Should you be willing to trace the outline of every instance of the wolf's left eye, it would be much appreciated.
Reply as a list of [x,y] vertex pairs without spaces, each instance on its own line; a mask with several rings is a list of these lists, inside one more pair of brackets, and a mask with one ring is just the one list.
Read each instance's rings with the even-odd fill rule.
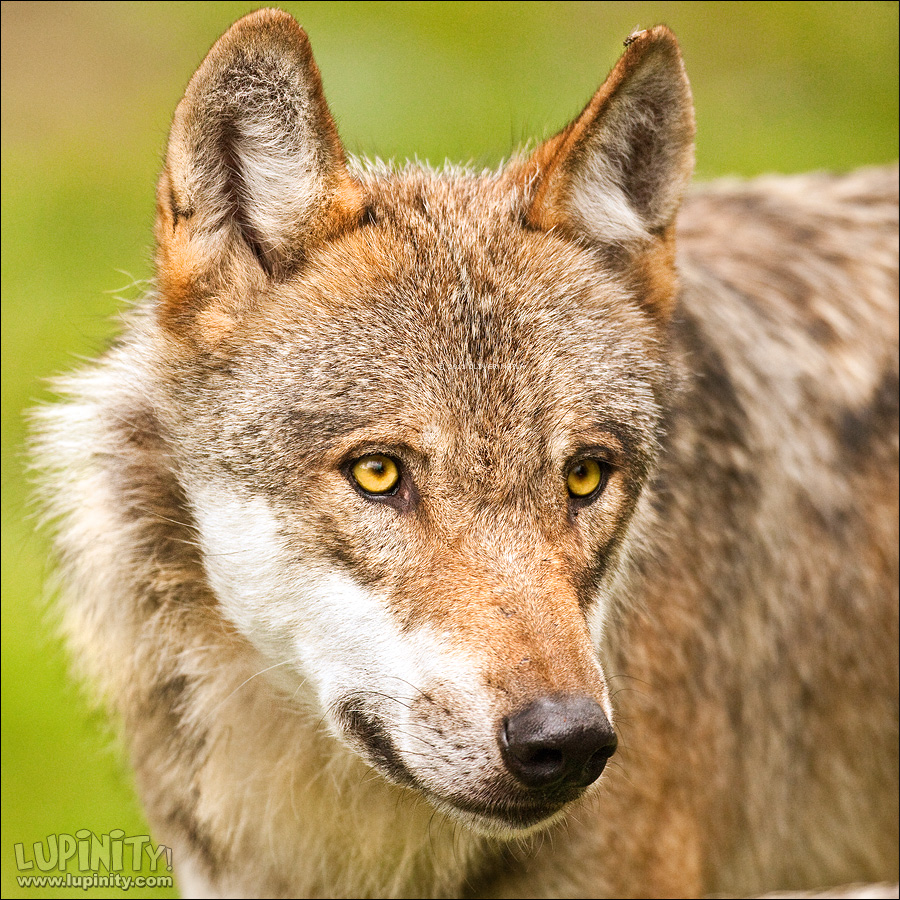
[[566,480],[569,493],[572,498],[586,499],[598,494],[605,486],[608,477],[609,465],[597,459],[583,459],[574,463],[568,470]]
[[354,480],[361,489],[367,493],[375,495],[386,495],[396,490],[400,480],[400,474],[398,464],[391,458],[383,454],[370,454],[357,459],[350,467],[350,472]]

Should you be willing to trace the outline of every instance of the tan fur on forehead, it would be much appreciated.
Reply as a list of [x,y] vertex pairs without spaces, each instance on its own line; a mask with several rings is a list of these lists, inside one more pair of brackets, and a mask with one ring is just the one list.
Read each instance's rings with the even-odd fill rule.
[[360,184],[375,223],[347,232],[319,249],[309,267],[291,279],[268,289],[269,302],[259,303],[248,319],[253,328],[277,327],[279,317],[286,321],[310,308],[314,315],[357,313],[366,319],[392,312],[373,303],[373,289],[389,286],[398,312],[432,316],[471,315],[493,308],[502,315],[527,317],[554,299],[560,315],[570,315],[572,304],[606,310],[609,315],[630,319],[646,340],[648,350],[655,355],[658,342],[650,321],[641,315],[643,298],[589,250],[550,232],[523,230],[518,217],[519,194],[509,190],[503,174],[437,171],[414,167],[388,174],[369,175]]

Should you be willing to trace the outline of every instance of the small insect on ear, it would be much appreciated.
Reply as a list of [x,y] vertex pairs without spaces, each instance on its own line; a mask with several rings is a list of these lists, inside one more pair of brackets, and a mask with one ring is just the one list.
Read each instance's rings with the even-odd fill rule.
[[294,269],[314,246],[358,220],[362,206],[359,189],[347,171],[343,149],[323,94],[320,76],[305,31],[286,13],[265,8],[242,18],[215,44],[191,80],[174,116],[157,201],[158,264],[164,309],[176,321],[184,318],[186,297],[197,303],[197,294],[221,295],[221,286],[247,279],[255,264],[258,278],[280,278]]
[[548,230],[554,227],[598,246],[614,248],[616,253],[647,254],[666,242],[693,171],[695,126],[691,93],[677,41],[667,27],[659,26],[630,36],[621,59],[580,115],[565,129],[538,148],[523,170],[525,183],[533,186],[525,219],[532,227]]

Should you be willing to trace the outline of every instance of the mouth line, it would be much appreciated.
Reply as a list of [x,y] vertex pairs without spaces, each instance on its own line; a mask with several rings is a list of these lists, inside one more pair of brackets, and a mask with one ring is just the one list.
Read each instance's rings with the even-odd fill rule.
[[472,829],[493,837],[520,837],[547,827],[561,815],[566,805],[560,802],[535,806],[531,805],[489,804],[478,804],[471,802],[450,801],[428,792],[426,796],[436,808],[453,818],[461,819]]
[[522,834],[548,825],[561,814],[565,807],[582,793],[565,799],[557,798],[531,802],[511,800],[502,801],[492,800],[481,802],[458,796],[444,796],[421,785],[417,785],[419,791],[438,809],[454,818],[461,818],[478,830],[493,834]]

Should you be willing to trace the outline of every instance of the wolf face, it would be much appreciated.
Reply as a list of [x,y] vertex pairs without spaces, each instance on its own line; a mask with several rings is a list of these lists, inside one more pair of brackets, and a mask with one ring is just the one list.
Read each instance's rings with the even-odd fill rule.
[[528,828],[549,818],[596,780],[616,745],[606,680],[596,652],[611,583],[628,542],[628,525],[654,460],[668,378],[658,340],[675,287],[668,230],[690,171],[693,133],[689,93],[674,40],[664,28],[637,35],[619,66],[578,120],[526,160],[497,173],[397,171],[346,164],[303,31],[285,14],[263,11],[243,19],[216,45],[192,81],[176,115],[158,198],[162,418],[196,525],[205,571],[223,614],[262,654],[286,689],[324,714],[332,730],[390,780],[418,788],[436,804],[488,830]]
[[[654,334],[635,303],[599,279],[587,253],[571,252],[540,234],[514,258],[502,252],[504,230],[484,221],[476,234],[441,237],[429,213],[384,204],[370,223],[319,254],[317,268],[328,276],[286,281],[254,301],[259,307],[227,357],[228,379],[174,384],[173,397],[189,398],[168,426],[185,452],[184,481],[198,523],[207,571],[225,613],[276,663],[285,663],[309,684],[336,727],[389,776],[416,784],[464,808],[478,809],[479,797],[509,792],[509,804],[537,802],[511,778],[502,760],[501,723],[544,698],[590,698],[602,752],[611,746],[607,690],[589,636],[588,618],[601,627],[604,579],[609,580],[654,449],[661,375],[641,346],[617,346],[613,340],[585,343],[583,329],[614,336],[622,319],[652,347]],[[355,461],[383,456],[396,469],[396,483],[381,493],[368,492],[352,474]],[[426,208],[443,223],[450,221],[458,198],[439,182],[415,186]],[[572,471],[587,463],[599,471],[598,482],[580,497],[567,486]],[[573,318],[573,299],[584,311]],[[504,817],[527,816],[513,808]]]

